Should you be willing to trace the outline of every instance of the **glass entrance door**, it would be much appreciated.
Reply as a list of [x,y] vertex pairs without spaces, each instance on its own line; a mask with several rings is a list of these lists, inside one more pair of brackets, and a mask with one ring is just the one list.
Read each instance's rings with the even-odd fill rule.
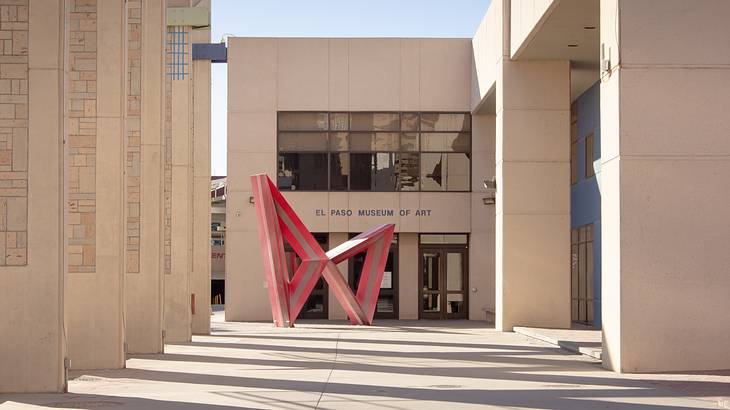
[[[304,319],[328,319],[328,287],[326,282],[320,277],[310,295],[304,305],[298,317]],[[285,252],[290,280],[301,263],[301,259],[293,250],[288,243],[285,243]],[[313,236],[323,250],[327,251],[328,234],[324,233],[314,233]]]
[[[398,261],[397,257],[398,245],[398,235],[395,233],[388,255],[376,307],[374,318],[379,319],[398,319]],[[349,284],[353,292],[357,292],[359,281],[366,254],[364,251],[350,259],[349,268]],[[349,236],[354,237],[355,233]]]
[[468,266],[466,249],[452,248],[420,248],[420,270],[421,274],[419,280],[420,298],[419,317],[425,319],[454,319],[467,317],[467,308]]

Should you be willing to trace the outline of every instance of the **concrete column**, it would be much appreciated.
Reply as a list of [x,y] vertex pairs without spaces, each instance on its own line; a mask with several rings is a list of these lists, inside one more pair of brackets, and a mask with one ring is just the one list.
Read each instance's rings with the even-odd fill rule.
[[419,257],[418,252],[418,245],[419,239],[417,233],[399,233],[398,242],[399,249],[398,250],[398,281],[399,319],[404,320],[413,320],[418,319],[418,315],[420,299],[420,293],[418,287],[419,280],[418,261]]
[[569,61],[511,61],[504,59],[498,65],[498,76],[496,90],[496,165],[497,187],[496,222],[496,328],[502,331],[510,331],[516,325],[566,328],[570,326],[570,195],[569,131],[570,119],[570,84]]
[[611,64],[601,84],[602,294],[603,300],[604,366],[620,372],[650,372],[730,369],[730,320],[730,277],[728,269],[730,265],[730,194],[727,189],[730,172],[730,117],[726,114],[730,101],[730,57],[727,40],[730,36],[730,28],[725,21],[730,12],[730,3],[720,0],[701,0],[690,3],[678,0],[601,0],[601,41]]
[[[346,320],[347,316],[344,310],[335,296],[331,288],[329,289],[328,300],[328,318],[332,320]],[[329,233],[329,250],[345,242],[349,239],[349,233],[345,232],[345,233],[338,232],[338,233]],[[349,280],[349,260],[346,260],[337,265],[338,268],[343,275],[347,283]]]
[[165,275],[165,303],[164,307],[165,341],[182,342],[191,340],[191,307],[190,274],[192,267],[192,191],[191,178],[192,174],[191,161],[192,154],[191,139],[191,83],[189,78],[172,81],[171,88],[172,133],[171,196],[171,272]]
[[469,253],[469,320],[484,320],[488,317],[492,320],[495,307],[494,299],[495,295],[494,273],[495,259],[494,251],[495,225],[495,205],[485,205],[484,200],[488,195],[482,181],[495,177],[495,147],[496,117],[492,115],[476,115],[472,115],[472,167],[471,226]]
[[[20,62],[16,77],[6,78],[6,73],[0,74],[0,81],[23,85],[27,117],[0,120],[0,128],[12,127],[14,133],[10,163],[0,166],[0,181],[15,176],[11,185],[19,189],[12,201],[21,203],[10,216],[7,207],[8,192],[0,188],[0,248],[6,257],[7,236],[15,236],[15,249],[26,248],[28,257],[11,265],[1,258],[0,292],[0,353],[0,393],[19,392],[60,392],[65,390],[66,378],[63,362],[65,351],[63,336],[63,262],[64,258],[63,197],[63,88],[64,2],[59,0],[31,0],[25,3],[19,2],[16,11],[19,18],[14,30],[25,32],[13,36],[13,53]],[[21,247],[17,242],[17,232],[25,232]],[[16,50],[15,39],[22,40]],[[15,235],[8,235],[11,225]],[[27,199],[17,195],[24,193]]]
[[[129,86],[127,121],[128,144],[127,149],[127,176],[128,180],[126,198],[128,205],[127,221],[127,252],[125,286],[126,335],[129,353],[161,353],[163,349],[162,334],[164,249],[163,232],[163,157],[164,67],[163,63],[165,19],[165,0],[137,0],[127,2],[130,11],[129,32],[128,52]],[[138,99],[134,99],[132,89],[138,92]]]
[[[210,139],[211,89],[211,62],[207,60],[194,60],[193,65],[193,100],[192,104],[193,116],[193,200],[192,215],[193,232],[192,241],[193,245],[192,252],[191,291],[195,296],[195,311],[192,317],[192,332],[196,334],[210,334],[211,294],[211,205],[210,197],[211,149]],[[194,43],[210,43],[210,28],[192,30],[192,39]]]
[[[67,171],[69,180],[68,234],[69,238],[69,270],[65,301],[68,350],[72,368],[79,369],[109,368],[124,368],[123,290],[124,238],[123,207],[124,106],[125,62],[126,12],[124,3],[100,1],[96,2],[72,1],[70,15],[70,36],[76,41],[83,39],[83,49],[69,46],[70,59],[69,74],[69,135],[70,147]],[[89,30],[96,29],[95,42],[89,36]]]
[[276,39],[253,39],[231,38],[228,45],[228,69],[241,75],[232,76],[228,86],[228,138],[228,187],[226,205],[226,297],[225,316],[227,321],[268,320],[272,318],[262,260],[254,205],[248,202],[252,196],[249,175],[265,172],[274,179],[276,175],[276,107],[278,61]]

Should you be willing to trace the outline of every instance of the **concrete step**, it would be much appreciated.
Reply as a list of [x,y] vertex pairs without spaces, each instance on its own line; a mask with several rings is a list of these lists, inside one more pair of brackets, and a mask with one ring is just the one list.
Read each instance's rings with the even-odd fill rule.
[[602,359],[602,349],[600,339],[600,330],[589,329],[553,329],[526,327],[513,327],[514,332],[525,336],[531,338],[542,341],[571,352],[585,355],[600,360]]

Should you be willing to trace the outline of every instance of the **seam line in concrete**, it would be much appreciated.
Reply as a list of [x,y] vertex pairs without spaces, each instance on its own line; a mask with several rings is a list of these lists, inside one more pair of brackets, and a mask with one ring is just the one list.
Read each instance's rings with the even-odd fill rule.
[[333,361],[332,366],[325,382],[324,386],[315,406],[315,410],[319,408],[320,403],[326,391],[332,375],[335,369],[337,361],[338,355],[339,342],[341,337],[341,333],[338,333],[337,336],[335,348],[335,353]]

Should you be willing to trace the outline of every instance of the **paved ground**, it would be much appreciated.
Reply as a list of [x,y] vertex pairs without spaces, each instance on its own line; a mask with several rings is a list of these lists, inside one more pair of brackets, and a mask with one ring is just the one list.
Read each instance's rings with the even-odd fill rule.
[[327,322],[304,322],[294,329],[274,329],[267,323],[222,323],[218,315],[213,336],[195,337],[193,343],[167,345],[167,354],[130,357],[125,370],[72,373],[68,395],[0,395],[0,409],[31,408],[198,409],[266,408],[289,409],[338,409],[379,408],[392,409],[523,408],[572,409],[619,408],[624,409],[729,408],[730,382],[730,373],[711,375],[648,375],[625,377],[603,370],[594,359],[570,353],[515,333],[500,333],[473,322],[380,322],[374,327],[355,327]]

